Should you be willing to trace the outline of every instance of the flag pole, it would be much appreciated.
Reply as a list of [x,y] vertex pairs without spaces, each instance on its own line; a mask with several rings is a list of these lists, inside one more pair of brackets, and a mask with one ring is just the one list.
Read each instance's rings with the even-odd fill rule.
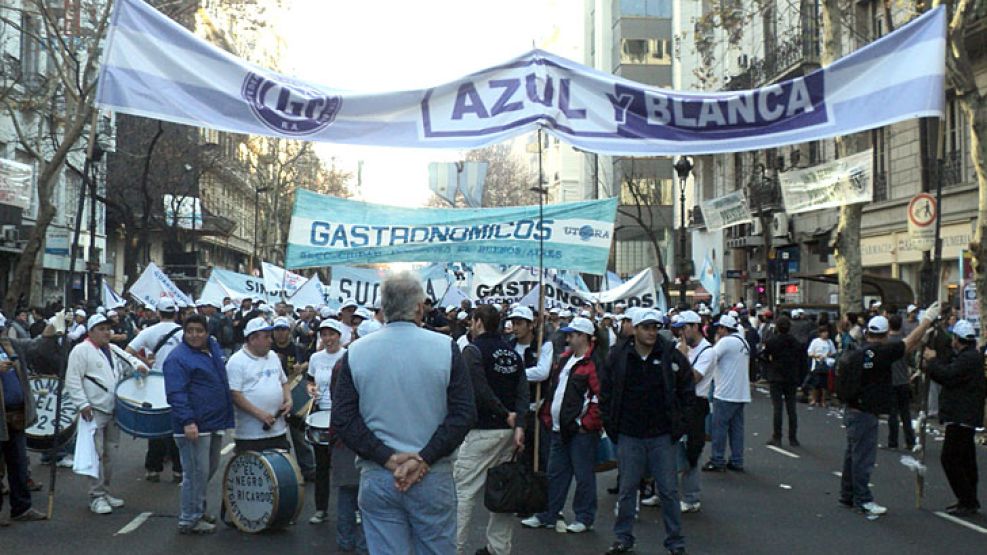
[[[538,304],[536,361],[540,360],[544,336],[544,311],[545,299],[544,276],[544,234],[539,234],[539,276],[538,281],[539,293]],[[543,144],[542,129],[538,128],[538,186],[531,189],[538,194],[539,202],[539,227],[543,226],[543,218],[544,198],[547,191],[543,186],[544,182],[543,173]],[[534,436],[533,446],[534,450],[533,457],[533,470],[537,471],[539,464],[540,427],[538,420],[538,412],[542,394],[542,381],[536,383],[534,404],[535,416],[533,420]]]

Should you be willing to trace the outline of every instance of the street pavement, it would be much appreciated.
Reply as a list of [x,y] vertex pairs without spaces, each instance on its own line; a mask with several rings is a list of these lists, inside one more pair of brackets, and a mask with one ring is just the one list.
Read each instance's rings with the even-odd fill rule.
[[[689,553],[774,554],[811,553],[925,554],[930,553],[984,553],[987,540],[987,518],[981,515],[965,520],[967,526],[936,513],[954,501],[938,461],[942,437],[930,433],[925,509],[915,509],[915,475],[898,462],[903,452],[881,449],[872,479],[876,500],[890,509],[886,516],[872,520],[837,504],[844,438],[839,411],[799,407],[801,448],[768,449],[764,444],[771,434],[771,409],[765,388],[755,388],[754,402],[746,412],[745,473],[703,474],[702,512],[682,516]],[[312,526],[306,522],[313,511],[313,485],[307,485],[305,504],[299,523],[283,531],[249,535],[222,526],[215,535],[199,537],[178,535],[176,519],[179,487],[166,479],[154,485],[143,480],[144,441],[122,436],[119,454],[115,462],[114,492],[128,504],[111,515],[99,516],[89,513],[84,480],[65,469],[59,469],[54,521],[34,523],[14,523],[8,528],[0,528],[0,553],[143,554],[168,553],[334,553],[335,493],[332,498],[330,523]],[[530,530],[517,526],[514,553],[579,554],[603,553],[613,540],[612,527],[615,496],[605,492],[616,481],[616,472],[598,474],[599,508],[595,527],[585,534],[560,534],[551,529]],[[638,553],[663,553],[660,509],[644,507],[635,526]],[[474,521],[468,553],[482,546],[486,518],[481,506]],[[221,471],[211,484],[209,500],[215,507],[219,500]],[[47,487],[49,466],[33,465],[33,476]],[[987,449],[977,448],[982,477],[987,475]],[[45,511],[47,500],[44,491],[34,494],[35,508]],[[135,528],[135,519],[147,511],[152,515]],[[881,422],[881,445],[887,440],[887,426]],[[987,499],[987,488],[980,486],[981,499]]]

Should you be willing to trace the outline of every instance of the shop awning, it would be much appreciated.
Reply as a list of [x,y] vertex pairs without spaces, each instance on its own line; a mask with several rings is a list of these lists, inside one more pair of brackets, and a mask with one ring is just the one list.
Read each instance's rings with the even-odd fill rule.
[[[880,297],[883,304],[891,304],[902,308],[915,302],[914,292],[909,284],[900,279],[864,273],[862,277],[863,295]],[[835,285],[839,283],[835,269],[829,269],[825,273],[813,274],[793,274],[791,278]]]

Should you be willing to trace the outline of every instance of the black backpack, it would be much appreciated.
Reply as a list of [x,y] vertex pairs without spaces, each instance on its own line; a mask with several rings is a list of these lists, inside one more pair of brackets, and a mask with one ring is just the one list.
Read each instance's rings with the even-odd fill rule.
[[872,369],[874,365],[874,352],[870,347],[847,349],[837,361],[836,374],[836,392],[841,401],[847,404],[856,404],[860,402],[863,391],[863,382],[862,377],[864,371]]

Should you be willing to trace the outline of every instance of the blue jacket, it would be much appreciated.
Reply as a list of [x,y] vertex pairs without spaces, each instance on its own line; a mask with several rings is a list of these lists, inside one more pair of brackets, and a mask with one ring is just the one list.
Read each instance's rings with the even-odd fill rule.
[[233,406],[223,354],[218,342],[209,336],[208,343],[210,355],[192,348],[183,340],[168,356],[163,367],[167,397],[170,406],[174,433],[183,434],[185,425],[195,422],[200,433],[211,432],[234,428],[235,424]]

